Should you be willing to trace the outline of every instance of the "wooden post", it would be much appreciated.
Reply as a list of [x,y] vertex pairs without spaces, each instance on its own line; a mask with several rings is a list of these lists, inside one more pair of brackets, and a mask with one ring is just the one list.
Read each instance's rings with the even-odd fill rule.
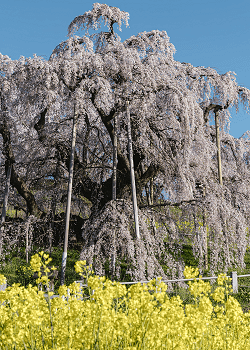
[[129,105],[129,101],[126,101],[127,120],[128,124],[128,148],[129,152],[130,170],[131,179],[132,193],[133,208],[134,214],[135,227],[136,235],[137,239],[140,239],[139,227],[138,214],[137,201],[136,192],[135,179],[134,172],[133,153],[132,144],[131,129],[130,116]]
[[238,284],[237,273],[238,272],[235,271],[231,272],[232,283],[233,293],[238,293]]
[[28,264],[29,259],[28,255],[29,249],[29,231],[30,221],[30,217],[27,218],[26,229],[26,233],[25,231],[26,235],[26,263]]
[[114,126],[113,143],[113,169],[112,194],[112,199],[115,200],[116,200],[116,195],[117,177],[117,117],[115,114],[114,121]]
[[150,180],[150,190],[151,204],[153,205],[154,198],[154,194],[153,181],[153,176]]
[[203,238],[204,242],[205,258],[204,256],[205,264],[204,264],[205,266],[205,270],[208,270],[208,247],[207,240],[208,242],[207,237],[207,222],[206,211],[204,208],[203,213],[203,236],[204,234]]
[[[59,193],[61,189],[60,170],[60,166],[61,162],[58,160],[57,162],[55,174],[54,179],[54,189],[52,197],[51,210],[51,219],[49,231],[49,255],[51,256],[52,247],[53,243],[53,235],[55,224],[55,219],[56,209],[58,198],[58,191]],[[58,184],[59,186],[59,190],[57,190]]]
[[[112,195],[112,200],[116,201],[116,197],[117,177],[117,117],[115,114],[114,121],[114,125],[113,144],[113,168]],[[115,231],[117,230],[114,230],[113,235],[113,253],[111,256],[111,263],[112,275],[112,279],[114,279],[115,273],[116,250],[115,239]]]
[[149,189],[149,187],[148,182],[145,186],[145,189],[147,201],[148,205],[151,205],[151,199]]
[[3,234],[4,228],[4,224],[6,217],[6,213],[8,200],[10,184],[11,172],[12,165],[9,165],[8,168],[6,180],[6,183],[4,196],[2,213],[1,218],[0,236],[0,258],[2,254]]
[[216,134],[217,152],[218,170],[219,182],[222,186],[223,185],[222,181],[222,177],[221,160],[220,142],[219,133],[219,114],[218,110],[215,110],[215,118]]
[[64,283],[65,278],[66,262],[67,258],[68,236],[69,231],[70,213],[71,202],[72,188],[73,178],[74,160],[75,144],[76,140],[77,120],[76,113],[76,109],[74,105],[73,127],[72,130],[72,138],[71,147],[70,162],[69,171],[68,188],[67,203],[66,210],[65,231],[64,244],[64,248],[62,257],[61,278],[60,284],[63,285]]

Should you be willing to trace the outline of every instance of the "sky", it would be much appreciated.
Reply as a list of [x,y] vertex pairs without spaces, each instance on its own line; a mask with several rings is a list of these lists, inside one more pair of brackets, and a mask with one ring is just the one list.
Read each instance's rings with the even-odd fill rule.
[[[230,71],[235,71],[238,85],[250,88],[250,19],[250,0],[138,0],[107,0],[108,5],[117,7],[130,14],[129,27],[122,26],[122,32],[117,32],[122,41],[143,31],[160,30],[165,30],[176,49],[175,60],[182,62],[190,63],[194,66],[214,67],[220,74]],[[0,53],[7,55],[13,60],[19,59],[20,56],[31,57],[35,54],[48,60],[54,48],[62,41],[67,40],[67,28],[74,18],[92,9],[93,0],[0,0]],[[231,125],[229,133],[237,139],[245,132],[250,129],[250,115],[241,107],[238,114],[232,111]]]

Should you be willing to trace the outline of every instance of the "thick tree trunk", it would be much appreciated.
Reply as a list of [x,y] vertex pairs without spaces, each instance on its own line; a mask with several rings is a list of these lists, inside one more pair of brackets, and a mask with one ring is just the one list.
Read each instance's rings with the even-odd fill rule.
[[10,183],[18,192],[24,199],[27,205],[28,213],[35,216],[39,217],[43,214],[38,208],[34,196],[28,188],[24,180],[20,177],[17,174],[14,167],[15,159],[14,154],[12,148],[10,133],[5,117],[3,117],[2,122],[0,126],[0,132],[2,136],[3,140],[3,153],[5,157],[5,167],[7,172],[8,168],[8,164],[12,164],[12,168],[10,180]]
[[219,114],[218,110],[215,110],[215,118],[216,134],[217,152],[218,170],[219,182],[222,186],[223,185],[222,180],[222,176],[221,159],[220,141],[219,132],[219,118],[218,114]]
[[65,278],[66,262],[67,258],[68,236],[69,231],[70,213],[71,200],[72,192],[73,175],[74,163],[74,157],[75,149],[76,137],[77,123],[77,119],[75,107],[74,108],[73,124],[72,133],[72,140],[71,147],[70,160],[69,173],[68,188],[67,205],[66,210],[65,231],[64,244],[64,248],[62,258],[61,279],[61,285],[65,284],[64,283]]
[[131,178],[132,194],[133,207],[134,215],[135,227],[136,235],[137,239],[140,239],[139,227],[138,214],[137,202],[136,191],[135,181],[134,168],[133,155],[132,142],[131,131],[130,116],[129,105],[129,101],[127,101],[126,106],[127,115],[128,129],[128,147],[129,151],[130,171]]
[[[86,169],[86,163],[87,147],[83,146],[83,163],[80,162],[76,154],[75,155],[74,168],[78,175],[77,181],[74,185],[73,190],[76,190],[77,194],[86,197],[92,204],[93,210],[101,209],[106,203],[112,199],[112,193],[113,179],[109,178],[101,185],[90,178]],[[131,186],[130,165],[129,160],[122,150],[118,138],[117,139],[117,151],[116,196],[121,198],[129,192],[131,191]],[[150,165],[146,172],[137,177],[137,184],[138,188],[143,188],[150,179],[152,177],[156,177],[160,171],[160,167],[152,165]],[[115,110],[112,110],[109,115],[104,115],[103,111],[99,110],[97,105],[96,107],[105,126],[110,136],[111,140],[114,140],[114,128],[111,121],[115,118]],[[46,119],[45,119],[47,108],[40,114],[40,118],[34,127],[38,134],[39,141],[43,143],[46,138],[45,125]],[[64,143],[55,142],[54,146],[59,152],[61,161],[69,168],[70,160],[70,151]],[[144,158],[139,153],[135,152],[133,156],[134,166],[136,168]],[[88,138],[91,128],[87,115],[86,114],[85,119],[87,127],[86,142],[88,142]]]
[[8,168],[7,174],[5,191],[4,196],[2,213],[1,218],[0,236],[0,258],[2,254],[3,234],[4,228],[4,224],[6,217],[6,212],[7,208],[8,200],[10,185],[11,171],[12,165],[9,165]]

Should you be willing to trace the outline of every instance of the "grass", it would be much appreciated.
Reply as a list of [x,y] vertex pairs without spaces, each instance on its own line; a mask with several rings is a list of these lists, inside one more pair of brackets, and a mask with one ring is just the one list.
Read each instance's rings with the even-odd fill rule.
[[[7,285],[9,286],[15,283],[19,283],[26,287],[30,284],[34,286],[36,285],[36,281],[33,277],[33,273],[27,269],[30,265],[26,263],[25,248],[22,248],[18,251],[12,251],[6,258],[4,263],[1,263],[0,269],[0,273],[4,275],[7,279]],[[74,266],[76,261],[79,260],[80,252],[69,248],[67,256],[67,264],[65,274],[65,284],[68,285],[72,283],[77,280],[80,280],[80,276],[75,271]],[[58,279],[55,280],[55,287],[54,291],[56,294],[60,284],[60,274],[63,248],[54,247],[51,254],[52,262],[51,260],[50,266],[55,265],[58,271]],[[32,255],[42,250],[40,247],[34,247],[30,255]]]

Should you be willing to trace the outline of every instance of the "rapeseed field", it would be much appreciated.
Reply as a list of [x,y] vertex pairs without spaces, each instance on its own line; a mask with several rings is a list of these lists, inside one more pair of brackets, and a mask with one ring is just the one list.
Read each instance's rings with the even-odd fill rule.
[[[158,283],[154,278],[147,284],[135,284],[128,288],[118,282],[113,282],[105,278],[94,275],[90,266],[86,266],[86,261],[78,261],[75,265],[75,270],[87,281],[88,288],[82,292],[78,283],[59,287],[60,298],[44,298],[44,291],[30,285],[26,288],[15,284],[0,293],[0,349],[56,349],[60,350],[69,349],[73,350],[108,349],[177,349],[181,350],[196,349],[237,350],[250,349],[250,313],[244,313],[238,301],[231,296],[227,277],[221,273],[217,279],[218,286],[212,293],[210,283],[201,280],[197,269],[186,267],[184,271],[185,278],[195,278],[189,285],[189,290],[192,296],[192,302],[185,305],[179,296],[169,298],[166,292],[167,286],[162,282]],[[42,266],[46,269],[51,260],[47,254],[41,252],[31,257],[31,267],[34,272],[38,272],[37,284],[49,285],[48,277],[41,275],[40,270]],[[0,283],[5,283],[5,277],[0,275]],[[54,294],[50,291],[49,296]]]

